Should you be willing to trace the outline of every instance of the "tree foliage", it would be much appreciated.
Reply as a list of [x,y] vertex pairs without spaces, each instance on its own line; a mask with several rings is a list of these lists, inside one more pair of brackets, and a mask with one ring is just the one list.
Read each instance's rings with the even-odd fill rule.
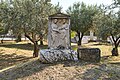
[[[81,3],[77,2],[79,3],[74,3],[73,6],[70,6],[67,11],[67,12],[71,17],[71,28],[72,30],[77,32],[79,38],[78,45],[81,45],[81,41],[84,34],[85,33],[93,26],[93,16],[98,12],[96,4],[95,6],[90,5],[92,6],[88,6],[84,3],[83,2]],[[80,38],[80,34],[81,32],[81,36]]]
[[112,51],[112,55],[114,56],[118,56],[118,48],[120,41],[120,14],[119,10],[116,14],[113,10],[109,9],[107,10],[105,9],[101,10],[102,11],[98,16],[94,16],[96,17],[95,23],[97,27],[97,32],[99,36],[99,37],[103,37],[106,38],[110,36],[111,36],[111,38],[114,44],[114,47]]
[[5,4],[7,4],[6,7],[0,9],[2,10],[1,12],[2,16],[1,19],[2,25],[3,23],[5,28],[5,26],[8,28],[4,30],[8,30],[6,31],[11,30],[12,30],[14,34],[18,37],[20,37],[22,33],[23,34],[34,44],[34,51],[33,56],[36,57],[38,56],[39,47],[38,45],[38,41],[40,41],[42,45],[43,38],[46,34],[47,33],[47,29],[48,15],[49,15],[56,12],[56,11],[55,7],[56,7],[58,10],[59,6],[54,6],[50,3],[50,0],[11,0],[7,2],[5,1],[2,2]]

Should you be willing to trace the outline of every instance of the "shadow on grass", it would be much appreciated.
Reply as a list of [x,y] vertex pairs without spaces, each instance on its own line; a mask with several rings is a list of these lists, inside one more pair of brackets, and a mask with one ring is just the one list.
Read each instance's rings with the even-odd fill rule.
[[109,43],[94,43],[89,46],[101,46],[99,45],[111,46],[111,44]]
[[[13,48],[21,49],[26,50],[33,50],[33,45],[31,44],[1,44],[0,47]],[[47,47],[47,45],[40,45],[40,49],[46,49]]]
[[109,64],[112,64],[119,65],[120,67],[120,62],[116,62],[112,63]]
[[0,72],[0,79],[1,79],[5,80],[3,79],[7,80],[5,79],[10,80],[14,80],[20,78],[22,78],[33,75],[34,74],[45,69],[47,67],[55,65],[56,64],[44,64],[40,63],[40,62],[38,59],[36,60],[25,63],[21,66],[20,65],[13,68],[9,69],[5,71]]
[[[7,80],[5,79],[14,80],[22,78],[29,77],[32,75],[37,75],[35,76],[39,77],[39,72],[40,72],[49,67],[52,66],[60,64],[63,64],[63,67],[80,66],[84,66],[92,63],[85,63],[81,64],[80,62],[68,61],[59,62],[52,64],[45,64],[41,63],[38,59],[36,60],[25,63],[23,66],[18,67],[20,66],[15,67],[11,69],[9,69],[5,71],[0,72],[0,78],[4,79]],[[43,75],[47,77],[49,76],[45,74],[44,74]],[[7,77],[6,75],[7,73]]]
[[108,60],[110,56],[111,57],[113,56],[110,55],[109,56],[105,56],[101,57],[102,60],[105,61],[103,60]]
[[72,77],[70,80],[119,80],[120,78],[120,72],[119,74],[120,71],[119,67],[120,69],[119,65],[116,69],[116,66],[115,68],[113,64],[112,66],[108,64],[107,65],[105,64],[99,64],[98,67],[93,67],[89,69],[85,69],[87,70],[82,74],[78,74]]
[[[33,79],[37,79],[39,78],[40,80],[39,76],[43,76],[45,77],[46,75],[46,79],[48,79],[49,75],[50,77],[49,73],[45,74],[47,73],[41,75],[38,73],[40,73],[45,69],[50,67],[51,66],[60,65],[58,64],[63,64],[63,67],[67,67],[65,68],[74,66],[77,67],[88,67],[92,65],[96,65],[99,67],[94,67],[94,66],[88,69],[85,69],[87,70],[83,73],[79,74],[80,73],[73,75],[75,76],[71,77],[72,78],[68,80],[72,80],[95,80],[99,79],[101,76],[103,79],[104,80],[115,79],[115,80],[119,79],[120,75],[115,72],[116,73],[111,73],[114,72],[114,67],[108,66],[105,64],[93,63],[81,61],[67,61],[59,62],[52,64],[45,64],[41,63],[38,59],[34,60],[24,63],[22,66],[17,66],[11,69],[9,69],[5,71],[0,72],[0,79],[11,80],[21,79],[22,80],[22,79],[27,77],[28,80],[32,78]],[[109,76],[109,74],[111,75],[115,75],[113,76],[107,77],[105,76]],[[54,78],[50,79],[50,80],[54,80],[52,79]],[[29,77],[32,76],[34,77]],[[110,67],[112,68],[109,68]],[[45,78],[44,79],[45,80]]]
[[27,57],[22,55],[18,55],[14,53],[12,54],[8,54],[0,53],[0,70],[6,68],[17,64],[23,62],[25,62],[32,58],[33,57]]

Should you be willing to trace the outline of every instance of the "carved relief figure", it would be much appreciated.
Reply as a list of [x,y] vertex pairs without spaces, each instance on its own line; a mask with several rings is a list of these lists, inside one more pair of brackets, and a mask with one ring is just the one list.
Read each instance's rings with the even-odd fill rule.
[[51,34],[50,32],[51,36],[51,41],[52,39],[51,44],[51,48],[59,48],[57,47],[61,46],[65,48],[68,48],[69,44],[69,28],[68,21],[65,19],[54,19],[53,21],[52,19],[51,30]]
[[57,24],[57,19],[56,19],[52,21],[51,28],[51,37],[52,41],[51,42],[51,46],[52,48],[56,48],[57,44],[59,40],[58,41],[58,36],[59,32]]
[[62,24],[59,28],[60,36],[59,34],[60,38],[59,41],[61,42],[58,44],[66,48],[68,47],[67,43],[69,42],[67,38],[67,36],[70,36],[68,35],[67,34],[69,29],[68,24],[66,19],[63,19]]

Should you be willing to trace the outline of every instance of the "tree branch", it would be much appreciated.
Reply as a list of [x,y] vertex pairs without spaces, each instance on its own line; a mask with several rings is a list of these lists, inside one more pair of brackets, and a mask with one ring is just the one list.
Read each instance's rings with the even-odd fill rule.
[[25,33],[25,37],[27,37],[31,42],[35,43],[34,39],[33,41],[31,37],[30,39],[30,36]]
[[116,46],[118,47],[120,43],[120,36],[115,40],[117,41],[117,45]]
[[112,38],[114,42],[115,45],[116,43],[116,41],[112,33],[111,34]]
[[120,38],[120,36],[116,38],[116,43]]

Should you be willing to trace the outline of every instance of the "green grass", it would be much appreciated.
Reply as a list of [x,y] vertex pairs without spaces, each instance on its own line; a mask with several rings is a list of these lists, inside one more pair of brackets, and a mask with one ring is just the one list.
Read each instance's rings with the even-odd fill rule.
[[[32,44],[24,43],[25,42],[21,43],[22,42],[18,43],[15,43],[11,42],[13,43],[8,43],[0,44],[0,70],[14,65],[18,65],[17,64],[26,62],[33,58],[33,45]],[[40,46],[40,50],[41,49],[47,48],[47,45],[43,45],[45,46]]]
[[71,31],[71,38],[74,38],[76,34],[76,32],[75,31]]

